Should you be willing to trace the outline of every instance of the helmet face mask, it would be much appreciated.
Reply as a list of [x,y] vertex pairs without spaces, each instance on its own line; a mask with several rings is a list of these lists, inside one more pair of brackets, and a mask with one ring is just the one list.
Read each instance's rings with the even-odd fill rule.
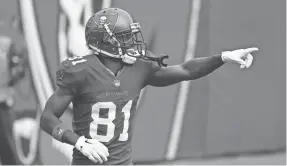
[[[131,29],[131,30],[115,34],[116,37],[121,46],[119,46],[123,49],[124,53],[125,54],[126,54],[133,57],[139,58],[146,55],[145,54],[145,53],[147,49],[147,46],[141,33],[140,28],[138,23],[132,23],[134,24],[138,24],[138,29],[135,30]],[[117,47],[116,45],[113,46]],[[131,26],[132,28],[132,25]]]
[[111,57],[118,58],[122,58],[128,56],[136,58],[140,58],[144,57],[147,49],[147,46],[143,38],[140,27],[139,23],[134,23],[132,17],[125,11],[121,9],[113,8],[109,8],[101,11],[93,15],[89,20],[86,26],[85,32],[86,40],[87,44],[89,48],[95,51]]

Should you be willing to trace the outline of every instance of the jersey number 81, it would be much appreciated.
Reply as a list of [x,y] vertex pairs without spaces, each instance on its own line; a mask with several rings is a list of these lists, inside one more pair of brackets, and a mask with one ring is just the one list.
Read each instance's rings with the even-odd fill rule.
[[[90,136],[95,139],[96,139],[101,142],[108,142],[114,137],[115,129],[115,124],[113,123],[113,119],[114,121],[116,117],[116,105],[112,102],[99,102],[95,104],[94,104],[92,108],[92,117],[94,121],[90,124]],[[123,130],[119,137],[119,141],[127,141],[128,139],[128,130],[129,126],[130,112],[132,105],[132,100],[131,100],[127,102],[127,104],[122,108],[121,112],[124,113],[124,121]],[[97,131],[99,125],[105,125],[107,126],[107,130],[106,135],[98,135]],[[101,118],[99,117],[100,109],[108,109],[108,118]]]

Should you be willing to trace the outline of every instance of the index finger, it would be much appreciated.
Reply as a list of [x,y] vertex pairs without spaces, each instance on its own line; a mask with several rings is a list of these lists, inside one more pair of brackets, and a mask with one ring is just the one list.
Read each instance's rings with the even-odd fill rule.
[[251,53],[255,51],[256,51],[260,50],[256,47],[251,47],[253,48],[248,48],[244,50],[246,54],[247,53]]

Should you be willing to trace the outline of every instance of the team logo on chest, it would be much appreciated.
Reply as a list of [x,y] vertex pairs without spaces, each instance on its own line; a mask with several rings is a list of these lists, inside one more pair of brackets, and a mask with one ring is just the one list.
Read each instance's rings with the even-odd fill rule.
[[117,87],[121,86],[120,85],[120,80],[114,80],[114,85]]

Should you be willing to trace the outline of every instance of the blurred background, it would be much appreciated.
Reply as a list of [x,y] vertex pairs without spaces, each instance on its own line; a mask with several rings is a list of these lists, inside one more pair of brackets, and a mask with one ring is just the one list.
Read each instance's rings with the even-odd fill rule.
[[[55,73],[61,61],[70,56],[84,55],[89,52],[85,46],[84,35],[84,28],[86,20],[95,12],[106,7],[118,7],[130,12],[141,25],[145,39],[148,43],[150,50],[157,54],[166,53],[171,57],[166,62],[170,65],[179,64],[191,58],[203,57],[213,55],[222,51],[248,47],[259,47],[260,51],[254,54],[255,58],[254,64],[250,69],[243,72],[237,65],[225,65],[208,76],[194,81],[186,82],[163,88],[146,87],[142,92],[139,105],[133,141],[134,164],[272,164],[286,165],[286,135],[286,50],[286,0],[280,0],[164,0],[59,0],[0,0],[0,30],[1,70],[9,72],[1,72],[1,89],[10,88],[14,91],[14,96],[6,95],[5,102],[8,108],[0,107],[0,111],[11,113],[14,118],[11,128],[15,139],[16,155],[20,163],[25,164],[65,165],[70,163],[71,147],[53,140],[45,133],[39,130],[38,119],[39,115],[43,109],[46,101],[55,88]],[[62,118],[67,126],[71,127],[71,113],[69,109]],[[13,46],[13,52],[4,52],[8,37]],[[9,121],[2,112],[0,125],[5,126]],[[6,151],[4,145],[0,145],[0,151]],[[15,77],[5,79],[8,73]],[[1,133],[5,133],[6,129],[0,127]],[[12,58],[3,59],[4,54]],[[4,68],[6,62],[11,65]],[[7,94],[2,89],[0,93]]]

